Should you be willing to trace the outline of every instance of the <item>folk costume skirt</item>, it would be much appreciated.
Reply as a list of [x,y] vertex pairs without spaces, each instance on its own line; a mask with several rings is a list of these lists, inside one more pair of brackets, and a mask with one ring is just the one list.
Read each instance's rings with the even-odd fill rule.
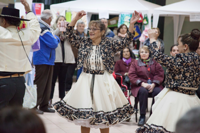
[[146,125],[136,130],[136,133],[168,133],[175,132],[175,127],[177,122],[186,112],[195,107],[200,106],[200,102],[199,98],[195,95],[191,95],[185,94],[178,92],[170,90],[171,89],[164,88],[155,98],[155,102],[152,108],[152,114],[148,120]]
[[95,74],[93,90],[91,93],[91,84],[93,75],[88,73],[82,72],[78,80],[72,87],[63,100],[56,103],[54,105],[55,110],[63,117],[64,117],[71,122],[73,122],[78,125],[85,127],[94,128],[107,128],[129,119],[134,112],[132,107],[127,100],[118,84],[112,75],[105,70],[104,74]]

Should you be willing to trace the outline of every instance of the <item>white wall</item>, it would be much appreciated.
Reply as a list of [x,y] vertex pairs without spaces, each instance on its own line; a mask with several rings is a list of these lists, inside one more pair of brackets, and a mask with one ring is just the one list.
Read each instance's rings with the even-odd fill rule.
[[[172,17],[165,17],[164,28],[164,37],[165,49],[165,53],[168,54],[170,53],[170,47],[174,44],[174,40],[173,19]],[[192,29],[196,28],[200,29],[200,22],[191,22],[189,21],[189,17],[186,17],[185,19],[181,33],[182,34],[191,32]],[[177,2],[181,1],[183,0],[166,0],[166,5]]]

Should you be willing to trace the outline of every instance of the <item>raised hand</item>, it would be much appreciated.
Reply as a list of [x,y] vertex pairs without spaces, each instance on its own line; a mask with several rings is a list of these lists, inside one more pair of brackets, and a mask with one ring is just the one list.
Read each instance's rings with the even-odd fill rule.
[[130,21],[130,24],[134,24],[138,21],[140,17],[140,13],[136,11],[132,14],[132,17]]
[[75,17],[77,21],[78,20],[82,18],[82,17],[86,15],[86,12],[82,10],[83,11],[79,11],[76,15]]
[[22,4],[23,4],[26,11],[26,12],[30,12],[31,10],[29,5],[27,1],[25,0],[20,0]]

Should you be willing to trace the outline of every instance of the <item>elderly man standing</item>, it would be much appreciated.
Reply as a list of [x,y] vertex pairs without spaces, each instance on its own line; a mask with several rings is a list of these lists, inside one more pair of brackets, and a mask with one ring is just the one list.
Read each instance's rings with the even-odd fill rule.
[[[41,31],[39,25],[37,18],[31,11],[29,5],[26,0],[21,0],[21,2],[24,6],[25,9],[27,13],[27,20],[22,19],[19,18],[19,10],[14,8],[4,7],[1,14],[0,15],[0,109],[1,109],[7,106],[22,106],[24,94],[25,94],[25,87],[24,82],[25,84],[24,74],[29,72],[30,70],[31,72],[31,65],[26,55],[30,51],[31,47],[31,45],[35,43],[37,40]],[[20,31],[16,30],[22,20],[25,21],[29,21],[29,28],[24,29]]]
[[108,27],[108,20],[104,18],[100,20],[102,21],[100,22],[103,22],[106,28],[106,32],[105,36],[108,37],[112,37],[112,39],[115,35]]
[[[35,108],[34,108],[38,114],[43,114],[43,112],[48,112],[53,113],[56,112],[52,109],[48,108],[48,103],[50,99],[51,88],[53,72],[53,68],[55,59],[55,50],[58,45],[58,44],[60,41],[59,37],[53,35],[52,28],[51,30],[50,26],[52,19],[52,14],[50,10],[44,10],[41,15],[41,19],[39,21],[41,29],[41,34],[39,38],[40,42],[40,50],[33,53],[33,63],[36,67],[36,75],[34,83],[37,85],[37,104]],[[39,105],[39,110],[38,108]]]

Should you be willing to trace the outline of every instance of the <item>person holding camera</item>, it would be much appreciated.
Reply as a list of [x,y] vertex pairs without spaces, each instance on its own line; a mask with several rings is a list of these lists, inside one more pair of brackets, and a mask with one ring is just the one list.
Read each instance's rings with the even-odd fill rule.
[[[64,99],[66,87],[67,86],[66,82],[70,84],[69,90],[70,89],[72,84],[74,71],[75,71],[75,65],[76,67],[75,58],[72,49],[72,47],[64,34],[66,31],[66,27],[68,23],[66,22],[66,18],[63,16],[58,16],[58,17],[55,22],[54,34],[58,36],[60,39],[61,40],[57,47],[55,51],[56,51],[55,64],[53,72],[52,84],[52,88],[50,98],[49,104],[51,107],[54,92],[55,84],[58,77],[59,89],[59,97],[62,101],[63,97]],[[67,78],[68,76],[68,80]]]
[[[31,45],[32,45],[36,42],[39,37],[40,33],[41,30],[36,16],[32,13],[30,8],[29,5],[26,0],[21,0],[22,5],[23,4],[25,9],[27,13],[26,18],[28,19],[20,19],[19,15],[20,11],[17,9],[6,7],[4,7],[0,16],[0,71],[0,109],[4,108],[6,106],[22,106],[23,102],[23,98],[25,93],[25,84],[24,74],[29,72],[30,70],[31,72],[31,63],[30,63],[27,55],[30,51],[31,49]],[[30,27],[19,31],[17,27],[20,25],[21,21],[28,21],[29,26]]]

